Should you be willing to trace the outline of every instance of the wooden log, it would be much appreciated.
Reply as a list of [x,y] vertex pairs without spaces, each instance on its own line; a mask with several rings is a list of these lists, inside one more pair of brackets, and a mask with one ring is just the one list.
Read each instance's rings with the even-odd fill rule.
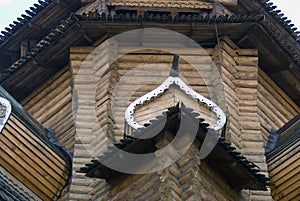
[[[208,48],[202,49],[190,47],[182,48],[178,49],[180,48],[165,47],[161,47],[166,51],[163,51],[155,49],[144,49],[133,52],[136,54],[159,54],[171,54],[174,52],[175,52],[180,55],[211,55],[214,53],[214,49],[212,48]],[[131,54],[135,49],[136,51],[136,47],[122,47],[118,49],[118,53],[122,54],[130,52]]]
[[289,104],[286,104],[286,110],[290,111],[293,115],[295,115],[300,112],[300,108],[281,90],[265,73],[261,70],[259,70],[259,75],[258,80],[261,85],[268,91],[272,94],[272,96],[280,102],[285,102]]
[[46,164],[39,164],[36,160],[35,162],[36,155],[32,154],[33,153],[28,150],[24,150],[26,149],[21,150],[18,148],[25,148],[24,146],[20,145],[18,145],[19,141],[13,141],[16,140],[15,138],[11,139],[5,138],[7,137],[5,136],[10,137],[13,135],[9,135],[9,132],[6,132],[4,137],[0,139],[1,145],[3,150],[14,159],[14,163],[18,163],[22,166],[29,172],[30,172],[35,179],[41,182],[53,193],[56,193],[57,189],[61,188],[65,185],[59,182],[65,181],[64,178],[52,171],[52,173],[50,167]]
[[[57,88],[57,89],[50,92],[42,97],[41,96],[39,100],[36,96],[34,100],[33,98],[30,105],[26,105],[27,110],[36,117],[38,116],[38,113],[41,108],[45,107],[46,104],[49,103],[49,100],[53,100],[54,97],[61,97],[61,94],[66,93],[70,93],[71,91],[70,81],[68,80],[66,80],[62,83],[60,83],[60,87]],[[68,90],[67,92],[63,90]],[[42,93],[38,94],[41,95],[41,94]],[[44,91],[46,91],[45,89]]]
[[[144,54],[146,55],[125,55],[119,58],[118,61],[121,62],[131,62],[150,63],[148,64],[155,63],[168,63],[171,67],[173,56],[174,55],[148,55]],[[186,63],[193,64],[211,64],[212,62],[211,58],[208,56],[200,56],[202,57],[196,56],[185,56],[183,60],[183,58],[180,59],[180,64],[188,64]]]
[[235,60],[238,65],[253,66],[257,67],[258,65],[258,57],[251,57],[241,56],[238,56],[234,57]]
[[[49,196],[49,191],[48,194],[43,190],[45,189],[40,188],[39,184],[38,184],[34,181],[30,179],[28,179],[29,174],[28,172],[24,170],[24,173],[20,166],[13,161],[9,161],[10,158],[12,158],[8,155],[4,153],[0,155],[0,162],[2,166],[10,172],[13,172],[15,177],[25,185],[43,200],[48,200],[50,201],[51,199]],[[16,168],[17,168],[20,167],[20,171],[17,171]],[[0,148],[1,150],[1,146]]]
[[[13,152],[22,158],[22,160],[26,161],[30,161],[29,164],[36,164],[36,167],[32,167],[35,168],[40,173],[42,173],[42,175],[47,175],[48,180],[55,185],[57,185],[62,188],[64,184],[61,185],[60,182],[66,178],[63,178],[61,174],[62,172],[58,170],[52,169],[50,165],[49,164],[49,160],[47,156],[43,155],[37,150],[29,149],[28,146],[32,146],[37,144],[31,144],[23,138],[19,137],[20,133],[18,133],[10,127],[7,128],[10,129],[4,131],[5,135],[2,139],[1,137],[2,142],[4,143],[11,148],[11,152]],[[54,163],[53,166],[55,166]],[[38,155],[40,154],[41,156]]]
[[36,136],[28,129],[22,124],[12,115],[11,115],[7,123],[9,124],[20,133],[24,133],[31,134],[29,138],[29,135],[22,135],[33,144],[38,143],[36,147],[41,148],[43,148],[39,150],[41,151],[47,155],[51,160],[52,161],[57,164],[65,164],[65,161],[61,158],[49,147],[45,144],[41,142],[39,138]]

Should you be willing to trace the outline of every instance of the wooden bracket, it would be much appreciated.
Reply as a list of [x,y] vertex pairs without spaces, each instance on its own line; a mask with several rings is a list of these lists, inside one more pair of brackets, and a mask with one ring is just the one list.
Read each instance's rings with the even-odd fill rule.
[[30,52],[36,45],[36,40],[32,39],[23,39],[21,42],[21,57],[24,56],[26,56],[28,52]]

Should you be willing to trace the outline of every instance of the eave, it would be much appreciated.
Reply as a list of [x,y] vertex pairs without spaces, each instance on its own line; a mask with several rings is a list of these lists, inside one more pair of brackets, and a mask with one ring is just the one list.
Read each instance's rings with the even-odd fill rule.
[[2,31],[0,35],[0,69],[4,68],[16,61],[20,57],[21,51],[20,49],[22,40],[27,39],[32,39],[38,42],[51,32],[51,31],[60,21],[65,20],[69,16],[71,12],[75,12],[81,5],[81,0],[40,0],[28,9],[23,12],[26,14],[23,14],[19,17],[11,24]]
[[121,15],[117,16],[103,15],[100,16],[97,12],[80,15],[72,15],[66,20],[60,23],[53,31],[40,41],[36,48],[9,67],[0,72],[0,81],[6,90],[8,90],[17,100],[21,100],[39,85],[69,62],[69,46],[87,46],[91,45],[100,38],[106,39],[122,32],[142,28],[161,28],[173,30],[186,35],[194,40],[204,47],[215,47],[217,44],[216,27],[220,38],[223,36],[227,36],[237,44],[240,48],[254,49],[258,49],[259,55],[259,65],[284,91],[296,104],[300,105],[300,95],[299,91],[300,79],[300,65],[298,59],[300,52],[300,48],[294,48],[293,46],[299,46],[298,42],[288,40],[285,44],[281,34],[276,31],[264,15],[248,15],[230,16],[226,15],[210,16],[175,16],[174,18],[170,16],[139,16]]
[[21,193],[5,178],[0,174],[0,200],[15,200],[24,201],[28,201],[30,200]]
[[141,16],[125,16],[121,15],[112,17],[103,15],[101,16],[97,13],[90,13],[89,15],[85,14],[81,16],[72,14],[68,19],[60,23],[56,28],[37,44],[33,50],[25,56],[21,58],[9,67],[1,70],[0,75],[0,81],[3,87],[18,100],[23,99],[34,89],[64,66],[69,63],[69,46],[85,46],[90,45],[104,35],[112,36],[123,32],[135,29],[153,27],[170,29],[194,37],[199,36],[200,44],[205,42],[206,45],[216,44],[215,28],[214,23],[218,25],[220,34],[229,35],[237,39],[263,19],[261,15],[249,17],[243,16],[222,16],[216,17],[202,16],[198,18],[180,17],[171,18],[162,16],[158,18],[154,16],[143,17]]
[[47,130],[43,127],[15,100],[0,86],[0,97],[7,99],[11,106],[12,111],[0,134],[0,164],[5,170],[39,197],[43,200],[50,200],[58,198],[68,181],[71,174],[71,159],[62,147],[51,142],[47,135]]
[[[200,144],[203,144],[205,138],[208,130],[208,124],[204,123],[204,119],[195,120],[199,114],[194,113],[192,109],[185,108],[183,104],[180,108],[178,106],[171,108],[161,116],[156,119],[151,121],[151,124],[144,129],[134,133],[131,137],[127,136],[118,143],[116,143],[106,152],[98,158],[92,160],[90,164],[86,164],[86,167],[82,167],[80,171],[86,174],[86,176],[107,179],[113,179],[123,174],[106,166],[101,161],[107,160],[111,163],[115,163],[121,167],[129,165],[127,160],[120,157],[120,150],[141,154],[152,152],[156,150],[155,144],[157,140],[163,136],[166,131],[171,132],[175,137],[179,130],[178,126],[183,118],[185,123],[183,125],[186,132],[192,132],[192,130],[197,129],[197,140],[199,140]],[[245,189],[260,190],[266,190],[268,180],[264,175],[259,173],[260,171],[257,166],[250,162],[222,138],[221,137],[213,150],[203,161],[209,165],[214,171],[230,185],[237,190]],[[134,167],[137,168],[149,168],[154,164],[141,164],[140,167]],[[150,138],[141,140],[138,136],[144,138],[148,136],[155,136]],[[166,122],[162,121],[166,118]],[[161,130],[156,128],[162,128]]]
[[266,152],[266,156],[269,161],[279,156],[285,152],[285,151],[294,146],[298,147],[298,145],[300,142],[300,113],[296,116],[287,123],[284,126],[273,134],[278,135],[278,139],[276,143],[275,141],[275,146],[272,150],[267,153]]
[[270,151],[266,155],[268,166],[268,170],[270,178],[271,185],[272,195],[276,200],[298,200],[300,194],[299,190],[300,180],[300,174],[299,170],[300,166],[300,114],[299,114],[280,129],[274,133],[270,134],[270,138],[273,135],[277,135],[279,138]]

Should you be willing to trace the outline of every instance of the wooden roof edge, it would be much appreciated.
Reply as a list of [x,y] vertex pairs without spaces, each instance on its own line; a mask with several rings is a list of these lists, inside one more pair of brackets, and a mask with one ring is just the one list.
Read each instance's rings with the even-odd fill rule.
[[62,37],[65,33],[73,27],[76,23],[85,22],[113,23],[142,23],[146,22],[153,23],[168,23],[172,24],[177,23],[201,23],[214,25],[215,23],[220,24],[224,24],[231,23],[229,24],[252,23],[258,23],[264,20],[264,15],[230,15],[216,15],[212,16],[208,15],[203,15],[196,17],[180,16],[176,15],[175,17],[167,16],[159,18],[159,20],[155,17],[151,17],[151,15],[137,16],[124,15],[122,14],[113,16],[104,14],[100,15],[97,11],[94,12],[90,12],[87,14],[85,13],[81,15],[71,13],[69,18],[61,22],[45,37],[37,44],[35,48],[24,56],[19,59],[9,67],[3,70],[0,74],[0,83],[4,82],[8,77],[19,69],[24,66],[38,56],[42,51]]
[[[273,130],[271,131],[266,149],[266,156],[268,160],[270,160],[275,157],[279,156],[282,153],[287,149],[297,143],[300,139],[300,129],[299,131],[300,125],[300,113],[297,115],[278,130],[277,131]],[[270,144],[268,143],[271,142]]]
[[15,185],[11,184],[12,183],[0,174],[0,200],[15,200],[24,201],[28,201],[31,200],[16,188],[13,186]]
[[296,123],[300,121],[300,113],[298,114],[289,121],[278,130],[276,131],[280,134],[284,132],[287,130]]
[[262,14],[266,16],[264,21],[260,24],[265,30],[275,41],[280,48],[285,51],[298,67],[300,70],[300,33],[287,17],[285,17],[281,10],[278,10],[276,5],[269,0],[243,0],[238,3],[243,5],[240,7],[246,7],[243,9],[236,9],[236,13],[258,13]]
[[295,39],[291,37],[293,36],[287,37],[286,36],[286,35],[281,33],[273,23],[266,20],[260,24],[260,28],[264,30],[275,42],[284,52],[290,59],[292,63],[300,69],[300,43],[294,40]]
[[61,158],[65,161],[67,166],[68,166],[68,169],[71,169],[71,165],[69,162],[70,158],[68,158],[68,153],[59,146],[51,141],[48,134],[49,130],[45,128],[31,115],[21,106],[21,104],[16,101],[0,84],[0,96],[6,99],[10,102],[12,109],[11,115],[13,115],[25,126],[33,133],[43,142]]
[[[19,31],[26,28],[30,28],[30,26],[26,27],[25,25],[29,24],[32,20],[38,17],[43,17],[42,13],[46,10],[49,9],[50,5],[57,3],[65,5],[68,5],[74,11],[79,7],[75,7],[82,1],[78,0],[75,0],[79,3],[73,3],[75,2],[70,3],[69,0],[63,0],[59,1],[53,0],[38,0],[38,3],[34,3],[30,8],[24,11],[27,14],[23,14],[10,24],[9,27],[5,27],[3,31],[0,30],[1,31],[0,38],[0,47],[9,40],[16,34],[23,34]],[[46,16],[44,16],[44,17],[48,17]],[[66,2],[63,1],[68,1]]]
[[[78,171],[84,173],[89,177],[96,177],[97,172],[100,170],[104,171],[103,175],[103,179],[107,179],[114,178],[118,175],[123,173],[113,170],[101,163],[102,160],[112,160],[113,157],[117,157],[120,155],[118,153],[119,149],[132,152],[131,148],[134,148],[136,144],[140,143],[143,140],[137,139],[134,134],[133,136],[125,136],[125,138],[119,142],[114,144],[118,149],[112,148],[95,159],[91,160],[91,163],[87,164]],[[231,146],[231,144],[225,141],[225,139],[221,137],[218,141],[217,145],[211,154],[221,150],[223,152],[227,154],[231,159],[231,161],[235,161],[245,174],[246,171],[248,175],[247,177],[252,179],[256,190],[267,190],[266,186],[268,186],[270,180],[260,173],[259,167],[253,163],[247,160],[242,154],[235,150],[235,148]],[[167,114],[167,120],[166,124],[174,118],[178,121],[178,115],[183,109],[186,115],[185,118],[194,118],[199,115],[194,113],[192,109],[188,108],[184,108],[182,109],[176,106],[168,109],[168,111],[163,113],[163,116]],[[146,136],[152,136],[158,137],[152,134],[150,135],[146,132],[151,132],[151,130],[157,130],[154,127],[164,121],[160,121],[161,115],[156,120],[152,121],[150,125],[136,133],[139,135],[145,133]],[[208,125],[200,120],[198,127],[202,132],[206,133],[208,129]],[[197,126],[192,123],[190,127]],[[161,132],[157,135],[160,135],[164,132]]]
[[[6,179],[9,183],[13,185],[15,189],[16,189],[24,195],[31,199],[31,200],[40,201],[41,199],[30,189],[26,186],[19,180],[13,175],[4,168],[0,166],[0,175]],[[2,200],[1,198],[0,200]]]
[[[300,44],[300,33],[298,30],[297,32],[297,27],[295,27],[295,25],[291,23],[291,20],[290,20],[286,17],[284,15],[281,11],[282,10],[277,10],[277,6],[272,3],[271,0],[258,0],[259,4],[263,7],[266,12],[270,14],[273,18],[275,20],[289,33],[290,33],[293,38]],[[298,28],[300,28],[299,26]]]

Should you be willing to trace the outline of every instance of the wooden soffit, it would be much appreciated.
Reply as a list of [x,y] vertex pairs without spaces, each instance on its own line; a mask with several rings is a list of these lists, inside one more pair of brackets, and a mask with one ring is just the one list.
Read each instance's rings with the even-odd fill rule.
[[[80,173],[84,173],[89,177],[95,178],[112,179],[118,177],[121,173],[104,165],[102,161],[107,161],[109,162],[104,164],[112,164],[120,166],[118,167],[131,166],[126,159],[121,157],[120,150],[123,150],[127,152],[142,154],[156,152],[155,142],[169,130],[175,137],[180,132],[179,130],[184,129],[187,133],[193,130],[197,131],[196,137],[202,145],[206,137],[212,133],[208,133],[208,124],[204,122],[204,119],[199,118],[199,114],[181,104],[181,106],[172,107],[152,121],[150,125],[134,133],[130,136],[126,135],[120,142],[108,147],[109,150],[93,160],[80,169]],[[257,166],[249,161],[240,153],[236,151],[234,147],[223,138],[220,137],[215,147],[212,151],[203,161],[209,165],[214,171],[230,185],[237,190],[245,189],[260,190],[266,190],[266,186],[268,185],[268,179],[262,174]],[[144,163],[140,162],[138,167],[135,166],[135,169],[152,168],[153,163]],[[183,141],[187,140],[185,135],[179,138]],[[162,120],[166,118],[166,122]],[[182,120],[185,123],[181,124]]]
[[107,5],[109,6],[113,6],[132,7],[150,7],[169,8],[187,8],[206,9],[212,9],[213,7],[213,3],[193,0],[183,1],[185,0],[175,0],[171,1],[159,0],[153,1],[155,0],[138,0],[140,1],[134,0],[125,1],[121,0],[108,0]]
[[0,134],[0,166],[6,170],[11,175],[15,178],[42,200],[55,200],[59,197],[69,178],[71,171],[70,166],[71,168],[70,160],[62,148],[54,144],[48,139],[46,130],[30,115],[25,111],[21,105],[17,102],[0,86],[0,96],[6,99],[12,106],[12,111],[7,120]]
[[[108,0],[107,3],[108,6],[112,6],[133,7],[149,7],[170,8],[184,8],[205,9],[213,9],[214,3],[214,1],[207,1],[187,0],[137,0],[130,0],[126,1],[122,0]],[[236,6],[237,4],[237,0],[218,0],[217,2],[221,3],[225,5]]]

